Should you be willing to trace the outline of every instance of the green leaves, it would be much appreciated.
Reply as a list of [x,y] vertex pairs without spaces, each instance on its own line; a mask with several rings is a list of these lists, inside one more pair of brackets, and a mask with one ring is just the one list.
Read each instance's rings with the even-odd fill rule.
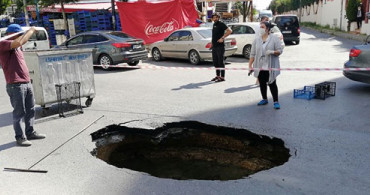
[[359,0],[348,0],[348,2],[346,10],[346,14],[348,21],[352,22],[355,21],[356,21],[357,13],[357,9],[361,1]]
[[64,3],[62,4],[70,3],[78,1],[79,0],[42,0],[42,2],[40,4],[43,6],[48,6],[58,4]]
[[0,0],[0,15],[4,13],[7,7],[10,6],[11,2],[11,0]]
[[[281,13],[293,10],[295,10],[299,9],[299,7],[309,6],[323,0],[272,0],[269,7],[273,12]],[[301,6],[300,4],[301,1]]]

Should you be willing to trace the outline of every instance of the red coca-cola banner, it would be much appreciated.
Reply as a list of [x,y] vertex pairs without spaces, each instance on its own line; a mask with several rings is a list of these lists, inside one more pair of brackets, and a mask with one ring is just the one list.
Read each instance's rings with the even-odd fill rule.
[[200,26],[197,22],[198,14],[195,8],[194,1],[192,0],[168,0],[170,1],[152,2],[141,1],[135,2],[115,2],[119,11],[120,20],[121,20],[122,31],[134,37],[144,39],[147,44],[162,40],[175,30],[180,29],[186,26]]

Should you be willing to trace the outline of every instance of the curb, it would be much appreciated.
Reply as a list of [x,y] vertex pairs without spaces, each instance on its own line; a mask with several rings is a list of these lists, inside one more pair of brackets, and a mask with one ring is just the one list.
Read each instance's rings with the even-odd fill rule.
[[341,32],[336,31],[327,29],[323,29],[319,30],[311,27],[307,27],[303,26],[305,28],[316,31],[323,33],[332,35],[343,38],[354,40],[362,42],[365,42],[367,36],[358,34],[357,35],[353,34],[352,34]]

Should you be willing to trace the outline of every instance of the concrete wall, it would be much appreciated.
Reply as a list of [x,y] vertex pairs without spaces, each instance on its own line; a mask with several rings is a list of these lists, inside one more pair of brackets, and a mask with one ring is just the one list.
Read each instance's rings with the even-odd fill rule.
[[[347,27],[346,10],[345,12],[346,4],[346,0],[328,0],[324,1],[320,1],[316,4],[302,8],[302,12],[301,19],[302,22],[313,22],[319,25],[324,26],[328,25],[332,28],[337,28],[342,30],[347,31]],[[361,33],[365,34],[370,35],[370,24],[363,21],[363,25],[361,29]],[[354,31],[357,27],[356,22],[353,22],[351,25],[350,31]],[[290,14],[294,14],[299,15],[299,10],[289,12]]]

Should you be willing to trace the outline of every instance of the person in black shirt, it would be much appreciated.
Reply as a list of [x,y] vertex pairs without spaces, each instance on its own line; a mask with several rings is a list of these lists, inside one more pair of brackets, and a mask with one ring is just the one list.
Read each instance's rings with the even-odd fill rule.
[[[212,16],[212,20],[214,21],[212,32],[212,53],[213,63],[216,68],[225,68],[224,60],[225,48],[224,40],[227,36],[231,34],[232,30],[223,23],[223,22],[219,21],[220,19],[220,14],[216,13],[215,12]],[[217,82],[225,81],[225,70],[216,70],[216,77],[211,80]]]

